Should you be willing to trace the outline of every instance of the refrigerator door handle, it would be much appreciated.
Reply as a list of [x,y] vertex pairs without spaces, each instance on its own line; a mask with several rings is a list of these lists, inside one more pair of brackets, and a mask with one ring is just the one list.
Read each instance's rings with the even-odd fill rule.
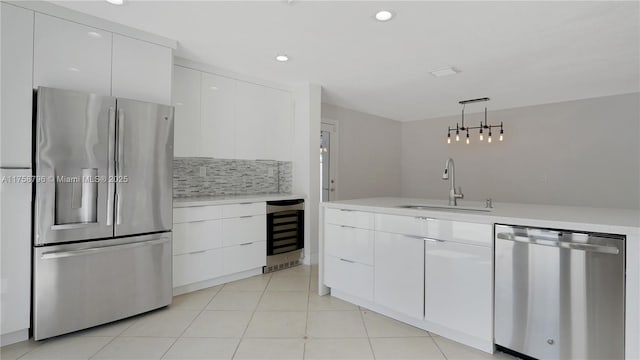
[[115,129],[115,107],[110,107],[108,111],[109,112],[108,137],[109,135],[108,144],[108,169],[107,180],[108,184],[107,197],[107,203],[106,226],[112,226],[114,214],[114,207],[115,186],[114,177],[115,168],[114,170],[115,162],[115,144],[116,140]]
[[[118,118],[117,125],[118,123],[117,142],[118,146],[117,157],[117,162],[116,179],[120,179],[123,175],[124,161],[124,126],[125,114],[123,109],[119,107],[118,112]],[[122,220],[121,213],[121,201],[120,190],[118,185],[116,196],[116,224],[121,224]]]
[[80,256],[109,251],[119,251],[119,250],[135,248],[149,246],[166,243],[171,240],[165,237],[164,238],[153,240],[118,245],[114,245],[102,246],[78,250],[55,252],[51,252],[43,253],[40,259],[46,260],[51,259]]

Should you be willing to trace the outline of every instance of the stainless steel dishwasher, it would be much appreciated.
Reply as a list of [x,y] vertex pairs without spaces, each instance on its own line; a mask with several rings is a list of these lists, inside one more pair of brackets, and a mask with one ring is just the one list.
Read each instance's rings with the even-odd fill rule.
[[540,359],[624,359],[625,267],[625,236],[502,225],[495,225],[495,342],[499,349],[515,352]]

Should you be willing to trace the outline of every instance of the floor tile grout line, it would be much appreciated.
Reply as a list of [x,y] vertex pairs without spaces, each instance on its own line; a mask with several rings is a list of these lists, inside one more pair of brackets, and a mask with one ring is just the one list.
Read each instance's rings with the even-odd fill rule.
[[221,287],[216,293],[214,293],[208,303],[198,313],[184,329],[174,340],[170,346],[167,349],[160,357],[160,359],[163,359],[166,355],[182,336],[188,329],[188,328],[192,326],[194,322],[206,309],[208,305],[222,289]]
[[[231,359],[235,359],[238,350],[244,339],[246,333],[254,317],[258,307],[273,277],[273,274],[269,274],[269,277],[266,284],[256,305],[246,326],[234,351],[231,357]],[[261,275],[259,276],[265,276],[263,275],[265,274]]]
[[441,348],[437,341],[432,337],[431,338],[431,339],[434,343],[443,356],[445,360],[449,359],[448,358],[444,351]]
[[310,310],[311,287],[311,279],[312,275],[310,272],[309,279],[309,283],[307,295],[307,304],[305,320],[305,330],[303,340],[304,338],[303,346],[303,350],[302,359],[305,359],[306,353],[306,349],[308,337],[309,314]]
[[108,342],[94,353],[88,358],[90,359],[94,359],[96,355],[110,344],[122,334],[131,327],[137,322],[141,320],[142,319],[135,319],[137,320],[131,322],[131,324],[124,329],[119,333],[116,335]]
[[362,311],[359,311],[361,319],[365,332],[367,340],[369,344],[372,355],[374,360],[376,359],[376,357],[368,331],[364,317],[364,315]]

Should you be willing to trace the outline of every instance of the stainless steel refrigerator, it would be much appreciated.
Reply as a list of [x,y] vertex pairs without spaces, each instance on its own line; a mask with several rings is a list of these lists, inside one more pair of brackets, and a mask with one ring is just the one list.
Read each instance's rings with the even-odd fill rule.
[[121,319],[170,304],[172,297],[172,199],[173,107],[119,98],[51,88],[40,87],[35,94],[34,159],[35,176],[33,271],[33,336],[38,340]]

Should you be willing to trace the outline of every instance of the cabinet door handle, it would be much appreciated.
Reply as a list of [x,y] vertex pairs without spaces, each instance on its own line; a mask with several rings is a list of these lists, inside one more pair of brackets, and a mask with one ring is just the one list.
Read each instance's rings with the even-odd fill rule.
[[340,258],[341,261],[349,263],[355,263],[355,261],[349,260],[342,258]]
[[345,212],[352,212],[355,210],[345,209],[339,209],[340,211]]
[[355,228],[353,226],[343,225],[339,225],[340,227],[345,228]]
[[246,218],[250,218],[254,216],[252,215],[247,215],[246,216],[242,216],[238,217],[243,219]]
[[253,242],[246,242],[248,243],[243,243],[239,245],[241,246],[245,246],[253,244]]
[[427,237],[423,238],[423,240],[436,243],[441,242],[446,242],[443,240],[438,239],[426,238]]
[[190,252],[187,254],[192,255],[203,253],[207,251],[205,250],[202,250],[198,251]]

